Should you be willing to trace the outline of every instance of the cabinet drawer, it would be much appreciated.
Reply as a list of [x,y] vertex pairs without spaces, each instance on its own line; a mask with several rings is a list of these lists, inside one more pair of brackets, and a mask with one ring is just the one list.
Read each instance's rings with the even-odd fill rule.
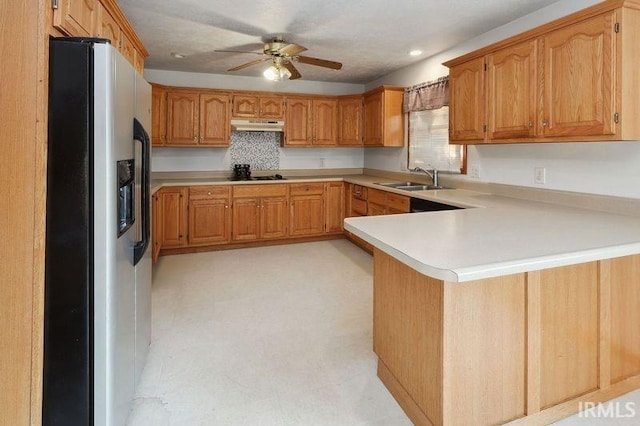
[[233,187],[233,198],[256,197],[262,197],[283,196],[287,196],[287,185],[277,184],[279,185],[267,185],[260,184],[256,185],[239,185]]
[[189,188],[189,200],[200,200],[209,199],[224,198],[228,198],[230,194],[230,186],[197,186]]
[[317,194],[322,195],[324,191],[324,183],[302,183],[298,184],[290,184],[290,195],[294,196],[297,195],[308,195]]
[[367,214],[367,203],[366,201],[355,198],[352,201],[352,207],[351,205],[352,213],[357,214],[362,216],[366,216]]
[[394,210],[394,211],[406,213],[410,211],[410,201],[409,197],[396,194],[388,192],[387,195],[387,207]]
[[373,203],[384,206],[386,205],[387,192],[378,190],[373,189],[369,189],[368,194],[368,198],[369,203]]
[[352,188],[352,195],[356,198],[367,201],[368,192],[368,188],[360,185],[353,185]]

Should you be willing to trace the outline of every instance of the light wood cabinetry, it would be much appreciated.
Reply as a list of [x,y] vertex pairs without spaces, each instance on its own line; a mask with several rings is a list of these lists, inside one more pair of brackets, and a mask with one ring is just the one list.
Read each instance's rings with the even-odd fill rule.
[[324,185],[325,222],[324,233],[339,233],[343,231],[343,223],[345,215],[345,192],[343,182],[327,182]]
[[52,25],[64,35],[80,37],[98,37],[110,40],[112,45],[117,48],[139,73],[143,73],[144,59],[148,54],[142,43],[115,0],[58,0],[57,8],[54,8]]
[[201,187],[190,187],[189,192],[188,215],[188,243],[190,246],[205,245],[213,245],[229,243],[231,238],[231,200],[230,196],[231,192],[230,187],[226,186],[203,186]]
[[53,18],[53,23],[54,27],[70,35],[83,36],[87,37],[96,34],[95,29],[98,11],[98,8],[101,6],[99,0],[60,0],[57,9],[54,9]]
[[290,184],[290,215],[289,224],[290,228],[289,233],[290,236],[318,235],[324,232],[325,213],[324,206],[324,183],[303,183],[299,184]]
[[337,142],[339,146],[363,146],[363,140],[362,131],[363,123],[363,99],[360,95],[356,97],[340,97],[338,100],[338,140]]
[[152,85],[152,112],[151,116],[152,120],[151,131],[152,146],[163,146],[166,142],[167,116],[167,93],[163,86]]
[[169,91],[167,93],[167,111],[166,118],[167,122],[166,139],[165,145],[200,146],[229,146],[229,99],[228,95],[184,91]]
[[337,141],[338,127],[337,115],[338,111],[338,101],[335,99],[314,99],[312,102],[311,126],[312,130],[312,145],[336,145]]
[[160,208],[162,211],[162,237],[161,248],[176,248],[185,246],[187,242],[187,188],[183,187],[168,187],[160,190],[158,193],[160,197]]
[[369,188],[368,193],[368,198],[367,215],[371,216],[393,214],[408,213],[410,210],[410,197],[405,196],[385,191]]
[[288,220],[288,185],[264,185],[254,186],[246,185],[233,187],[232,241],[238,241],[272,239],[283,238],[287,236]]
[[640,97],[640,87],[635,80],[640,54],[640,10],[623,2],[610,1],[602,3],[446,63],[450,68],[450,142],[455,143],[477,143],[636,140],[640,139],[640,108],[636,100]]
[[312,130],[310,125],[311,119],[311,100],[307,98],[286,98],[286,116],[285,125],[284,146],[303,146],[310,145],[312,136],[311,134]]
[[233,101],[232,116],[235,118],[251,118],[274,119],[282,119],[284,116],[284,98],[281,96],[264,96],[259,94],[233,95]]
[[382,86],[364,94],[364,146],[402,147],[404,144],[404,117],[402,111],[402,104],[404,89],[397,87]]

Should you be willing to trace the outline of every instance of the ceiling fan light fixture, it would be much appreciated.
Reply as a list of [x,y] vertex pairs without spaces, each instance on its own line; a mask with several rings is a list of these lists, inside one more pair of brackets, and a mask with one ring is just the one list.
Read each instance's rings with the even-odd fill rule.
[[291,77],[291,72],[287,69],[283,67],[278,66],[274,64],[272,65],[263,72],[263,76],[267,79],[273,81],[280,81],[288,79]]

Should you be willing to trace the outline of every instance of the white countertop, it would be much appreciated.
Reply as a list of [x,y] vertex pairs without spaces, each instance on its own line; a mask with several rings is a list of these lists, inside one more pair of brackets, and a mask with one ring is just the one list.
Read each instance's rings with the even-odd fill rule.
[[451,282],[462,282],[510,274],[562,266],[640,253],[640,218],[566,207],[545,203],[532,202],[466,191],[450,190],[446,191],[426,191],[416,194],[436,201],[478,206],[470,209],[345,219],[345,229],[425,275]]

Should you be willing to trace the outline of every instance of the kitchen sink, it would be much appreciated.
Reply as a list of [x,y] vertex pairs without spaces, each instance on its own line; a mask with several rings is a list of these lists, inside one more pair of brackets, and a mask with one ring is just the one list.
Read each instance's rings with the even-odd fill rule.
[[439,190],[450,189],[452,188],[441,186],[425,185],[420,183],[412,182],[387,182],[383,183],[375,183],[378,185],[384,186],[396,189],[408,191],[434,190]]

